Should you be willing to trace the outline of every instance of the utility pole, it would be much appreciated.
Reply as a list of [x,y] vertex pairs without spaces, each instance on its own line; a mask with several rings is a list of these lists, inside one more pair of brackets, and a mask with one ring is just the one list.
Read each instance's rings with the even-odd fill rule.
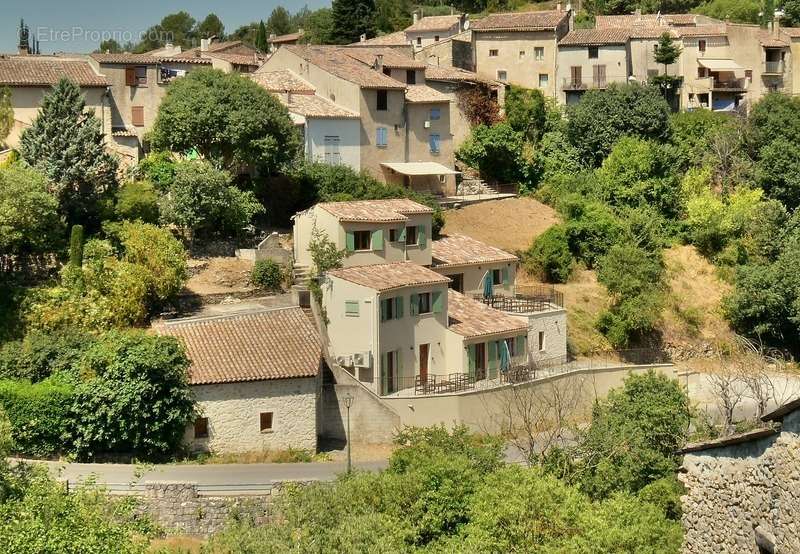
[[347,412],[346,419],[347,417],[346,427],[347,425],[346,434],[347,460],[347,475],[351,474],[352,470],[351,451],[350,421],[350,409],[353,403],[354,397],[348,392],[346,396],[343,399]]

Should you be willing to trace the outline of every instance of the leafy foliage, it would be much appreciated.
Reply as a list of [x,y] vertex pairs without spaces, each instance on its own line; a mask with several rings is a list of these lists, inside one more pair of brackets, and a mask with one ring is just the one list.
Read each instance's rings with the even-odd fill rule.
[[123,220],[138,221],[149,223],[156,223],[159,218],[159,196],[153,184],[149,181],[129,181],[121,186],[117,194],[115,210],[117,217]]
[[255,262],[251,275],[251,282],[259,287],[270,290],[281,290],[285,279],[286,272],[282,266],[276,262],[268,259],[269,260],[259,260]]
[[536,238],[525,256],[525,267],[527,271],[545,282],[558,283],[565,283],[571,275],[574,265],[574,260],[569,245],[566,229],[564,225],[554,225]]
[[479,125],[474,128],[470,136],[456,152],[457,159],[470,166],[479,170],[483,176],[494,181],[505,183],[523,183],[529,180],[531,171],[530,164],[523,156],[524,146],[524,137],[522,133],[514,130],[508,123],[500,123],[493,126]]
[[35,383],[44,380],[53,375],[60,376],[68,375],[94,340],[94,336],[84,333],[69,330],[58,333],[29,332],[23,339],[7,342],[0,347],[0,379],[21,379],[30,381]]
[[11,101],[11,90],[7,87],[2,87],[0,90],[0,146],[4,144],[4,140],[9,136],[14,124],[14,116],[13,107]]
[[300,152],[300,138],[285,109],[275,97],[251,80],[236,74],[226,74],[219,70],[201,69],[192,72],[171,84],[160,106],[150,137],[153,149],[186,152],[196,149],[203,157],[234,171],[242,166],[253,166],[263,173],[272,174],[296,159]]
[[116,189],[116,173],[119,162],[107,151],[101,123],[94,113],[86,109],[85,101],[77,84],[63,78],[44,98],[37,118],[22,133],[19,150],[23,160],[45,176],[50,182],[51,189],[59,200],[61,212],[66,218],[68,224],[80,223],[95,228],[99,225],[105,201]]
[[472,126],[481,125],[491,126],[501,121],[500,108],[496,100],[492,98],[488,87],[477,86],[464,90],[457,91],[457,100],[459,108],[463,112],[465,117]]
[[512,85],[506,94],[505,105],[506,120],[513,130],[523,133],[526,139],[534,142],[538,140],[546,130],[547,118],[547,109],[545,97],[539,89],[526,89]]
[[333,0],[331,7],[332,22],[331,39],[334,44],[351,44],[359,41],[361,35],[365,35],[369,38],[375,37],[375,22],[376,8],[374,0]]
[[698,6],[692,11],[701,14],[721,20],[725,20],[729,18],[732,23],[759,23],[759,15],[763,6],[759,0],[712,0]]

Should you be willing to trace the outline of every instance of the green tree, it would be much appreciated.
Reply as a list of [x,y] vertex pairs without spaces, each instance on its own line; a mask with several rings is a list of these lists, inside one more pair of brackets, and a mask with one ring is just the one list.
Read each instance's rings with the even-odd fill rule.
[[375,13],[376,9],[374,0],[333,0],[331,6],[332,20],[333,24],[331,34],[332,42],[339,44],[347,44],[358,42],[362,34],[370,38],[375,37]]
[[162,192],[168,190],[174,181],[175,177],[177,162],[173,154],[167,151],[155,151],[147,154],[137,165],[135,175],[140,178],[152,182],[158,190]]
[[267,32],[266,27],[263,20],[261,20],[258,25],[257,33],[255,39],[255,48],[262,52],[267,52],[269,47],[268,44],[268,36]]
[[571,250],[576,258],[584,262],[589,268],[593,268],[599,259],[606,254],[611,247],[618,242],[624,231],[624,226],[608,205],[597,201],[581,201],[567,209],[567,217],[566,232]]
[[547,108],[544,95],[537,89],[527,89],[512,85],[506,94],[505,103],[506,122],[516,131],[523,133],[528,140],[534,142],[540,139],[546,129],[547,119]]
[[525,256],[524,262],[527,271],[545,282],[558,283],[566,283],[571,274],[574,266],[574,260],[570,248],[565,226],[562,224],[553,226],[535,239]]
[[94,376],[77,384],[74,407],[75,431],[74,441],[76,453],[85,460],[101,453],[124,453],[147,459],[163,459],[180,448],[187,423],[195,416],[194,400],[187,379],[188,360],[180,343],[174,338],[154,335],[139,330],[107,333],[86,352],[81,361],[81,374]]
[[759,14],[761,10],[761,0],[712,0],[695,8],[693,12],[721,20],[729,19],[733,23],[747,23],[754,24],[759,22]]
[[385,34],[403,30],[412,24],[412,18],[411,13],[414,8],[410,0],[375,0],[375,28],[378,33]]
[[168,43],[187,49],[194,46],[194,32],[197,22],[187,11],[180,11],[172,14],[169,14],[163,18],[160,23],[149,28],[145,32],[142,41],[135,46],[135,51],[140,53],[159,48]]
[[670,116],[670,143],[682,168],[699,165],[706,156],[711,145],[714,134],[729,122],[730,117],[726,114],[707,110],[694,110],[692,111],[681,111]]
[[781,201],[787,208],[792,210],[800,206],[800,153],[798,149],[798,142],[792,142],[784,138],[779,137],[760,149],[759,158],[755,166],[755,174],[758,185],[763,188],[767,196]]
[[766,95],[754,105],[748,117],[749,130],[747,138],[751,149],[757,155],[760,149],[780,138],[793,143],[800,141],[800,105],[800,99],[780,92],[773,92]]
[[579,481],[581,488],[593,498],[606,498],[616,491],[636,492],[660,478],[672,476],[679,466],[679,456],[675,453],[684,443],[690,419],[688,396],[677,381],[651,370],[643,374],[632,374],[626,378],[623,387],[611,391],[606,399],[595,404],[590,425],[578,439]]
[[664,75],[667,76],[667,66],[676,62],[680,55],[682,50],[680,46],[675,43],[670,33],[665,31],[660,37],[654,49],[654,58],[655,62],[664,65]]
[[7,342],[0,348],[0,379],[28,380],[34,383],[42,381],[54,375],[65,376],[70,374],[85,351],[95,340],[92,335],[72,330],[58,333],[46,333],[34,331],[27,333],[22,340]]
[[186,161],[178,164],[175,179],[167,194],[163,196],[160,207],[162,221],[167,224],[172,224],[196,234],[210,236],[216,234],[235,234],[251,223],[254,216],[265,211],[252,192],[241,190],[231,184],[231,177],[228,172],[214,168],[210,163],[203,161]]
[[11,100],[11,91],[6,87],[0,87],[0,147],[4,146],[4,141],[9,135],[14,125],[14,112]]
[[86,110],[85,101],[78,86],[68,79],[61,79],[51,92],[44,96],[38,115],[30,127],[23,131],[20,143],[20,156],[32,167],[46,176],[51,182],[51,189],[59,200],[61,210],[70,225],[77,223],[86,225],[91,229],[96,229],[102,216],[103,204],[116,189],[117,159],[107,151],[101,124],[93,112]]
[[784,14],[782,20],[783,23],[793,27],[800,26],[800,2],[797,0],[784,0],[782,4],[782,10]]
[[524,139],[523,134],[514,130],[507,122],[491,126],[479,125],[473,129],[471,135],[456,152],[457,159],[472,167],[477,169],[488,179],[502,183],[529,183],[531,164],[523,157],[524,145]]
[[300,137],[286,110],[275,97],[252,81],[236,74],[226,74],[218,70],[204,69],[194,71],[171,84],[161,105],[150,136],[153,148],[183,152],[195,149],[204,157],[217,162],[231,169],[237,169],[244,165],[250,165],[267,174],[277,172],[283,165],[295,160],[300,152]]
[[108,39],[100,42],[99,46],[96,52],[99,53],[119,53],[123,52],[123,47],[114,39]]
[[159,218],[159,196],[155,188],[151,182],[147,181],[129,181],[121,186],[117,194],[115,210],[117,217],[123,220],[137,220],[149,223],[156,223]]
[[210,12],[203,21],[199,23],[194,31],[194,35],[201,38],[206,38],[215,37],[220,40],[225,39],[224,28],[224,24],[216,14]]
[[313,44],[332,44],[334,41],[334,22],[333,13],[330,8],[320,8],[311,13],[307,20],[304,28],[306,33],[304,39],[306,41]]
[[74,225],[70,231],[69,254],[69,264],[74,268],[80,268],[83,262],[84,230],[81,225]]
[[266,27],[268,34],[283,35],[292,32],[291,16],[285,8],[280,5],[274,8],[266,22]]
[[669,107],[657,89],[639,84],[612,84],[605,90],[590,90],[583,95],[580,102],[567,108],[567,136],[574,146],[580,151],[583,162],[590,166],[600,165],[618,139],[625,135],[629,135],[661,142],[669,136]]
[[35,171],[16,164],[6,168],[0,168],[0,271],[8,271],[15,267],[13,260],[16,256],[22,264],[28,263],[30,257],[35,257],[56,251],[63,243],[65,229],[63,220],[58,212],[58,202],[48,191],[48,185],[44,177]]

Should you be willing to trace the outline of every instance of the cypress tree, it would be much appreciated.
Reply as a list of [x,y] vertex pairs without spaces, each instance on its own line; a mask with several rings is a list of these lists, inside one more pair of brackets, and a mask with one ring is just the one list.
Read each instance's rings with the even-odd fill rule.
[[362,34],[370,38],[375,37],[375,21],[376,9],[374,0],[333,0],[331,7],[333,19],[332,40],[337,44],[348,44],[357,42]]
[[267,34],[266,27],[262,19],[259,23],[255,41],[255,46],[259,51],[263,52],[267,52],[268,48],[268,39]]
[[83,256],[83,244],[84,240],[83,225],[75,225],[71,228],[69,254],[69,264],[74,268],[79,268],[82,266]]
[[107,151],[101,123],[92,110],[85,110],[85,102],[78,85],[64,78],[44,98],[37,117],[31,126],[22,133],[19,150],[22,159],[47,177],[51,184],[51,190],[59,199],[61,211],[69,224],[82,224],[91,228],[98,228],[104,201],[116,192],[118,160]]

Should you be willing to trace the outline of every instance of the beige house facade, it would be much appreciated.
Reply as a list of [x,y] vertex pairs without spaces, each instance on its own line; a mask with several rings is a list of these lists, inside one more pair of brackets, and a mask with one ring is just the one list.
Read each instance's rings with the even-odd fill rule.
[[475,72],[485,78],[528,88],[541,90],[545,96],[555,98],[558,90],[556,82],[557,64],[557,42],[568,33],[570,24],[569,12],[560,10],[501,14],[491,14],[471,24],[473,65]]
[[315,451],[317,444],[322,355],[319,333],[301,308],[291,308],[264,310],[234,315],[174,320],[158,323],[154,329],[160,334],[175,337],[184,344],[191,363],[188,373],[188,380],[194,394],[197,407],[197,418],[186,428],[185,441],[191,450],[219,453],[237,453],[297,449]]
[[404,30],[406,41],[417,51],[437,43],[452,36],[463,32],[469,25],[467,15],[457,14],[451,15],[420,17],[418,13],[414,12],[412,16],[413,20],[412,24]]
[[628,31],[619,29],[600,30],[594,29],[580,29],[569,32],[558,44],[557,69],[558,100],[564,104],[572,104],[578,102],[585,91],[592,89],[604,89],[611,83],[626,83],[631,73],[631,61]]

